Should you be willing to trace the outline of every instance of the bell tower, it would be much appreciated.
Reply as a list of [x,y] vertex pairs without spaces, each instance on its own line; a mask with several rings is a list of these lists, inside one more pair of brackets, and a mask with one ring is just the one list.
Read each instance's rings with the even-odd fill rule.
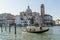
[[42,23],[41,23],[44,27],[44,21],[45,9],[44,11],[45,7],[44,9],[44,4],[41,4],[41,15],[42,21],[41,19]]
[[41,4],[41,17],[44,17],[45,12],[44,8],[45,10],[44,5],[45,4]]

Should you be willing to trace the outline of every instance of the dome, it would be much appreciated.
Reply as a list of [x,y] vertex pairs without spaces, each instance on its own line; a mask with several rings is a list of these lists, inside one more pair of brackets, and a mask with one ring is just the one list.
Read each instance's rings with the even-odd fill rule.
[[32,11],[28,5],[26,11],[28,12],[32,12]]

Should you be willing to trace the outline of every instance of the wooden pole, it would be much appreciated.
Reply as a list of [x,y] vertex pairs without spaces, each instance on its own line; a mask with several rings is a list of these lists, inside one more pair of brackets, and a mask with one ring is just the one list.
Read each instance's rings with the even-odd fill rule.
[[2,23],[1,25],[1,32],[3,32]]
[[15,35],[16,33],[16,23],[14,23],[15,29]]
[[10,31],[11,29],[11,25],[9,23],[9,32],[12,32]]
[[5,24],[5,31],[7,31],[7,26]]

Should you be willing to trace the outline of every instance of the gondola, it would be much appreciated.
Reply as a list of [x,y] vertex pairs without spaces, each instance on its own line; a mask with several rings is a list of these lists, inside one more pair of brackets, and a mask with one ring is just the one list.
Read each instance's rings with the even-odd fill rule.
[[49,28],[44,28],[42,29],[43,30],[39,29],[39,26],[38,29],[40,30],[35,30],[37,29],[37,27],[35,28],[27,28],[26,31],[30,33],[43,33],[49,31]]
[[45,30],[35,31],[28,31],[26,32],[33,33],[43,33],[49,31],[49,28]]

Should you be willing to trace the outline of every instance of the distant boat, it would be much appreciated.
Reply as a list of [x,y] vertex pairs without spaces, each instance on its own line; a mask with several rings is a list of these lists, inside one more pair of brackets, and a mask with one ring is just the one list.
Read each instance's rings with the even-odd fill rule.
[[40,27],[27,27],[26,30],[27,32],[32,33],[43,33],[49,31],[49,28],[47,28],[43,27],[42,31],[41,29],[38,28]]

